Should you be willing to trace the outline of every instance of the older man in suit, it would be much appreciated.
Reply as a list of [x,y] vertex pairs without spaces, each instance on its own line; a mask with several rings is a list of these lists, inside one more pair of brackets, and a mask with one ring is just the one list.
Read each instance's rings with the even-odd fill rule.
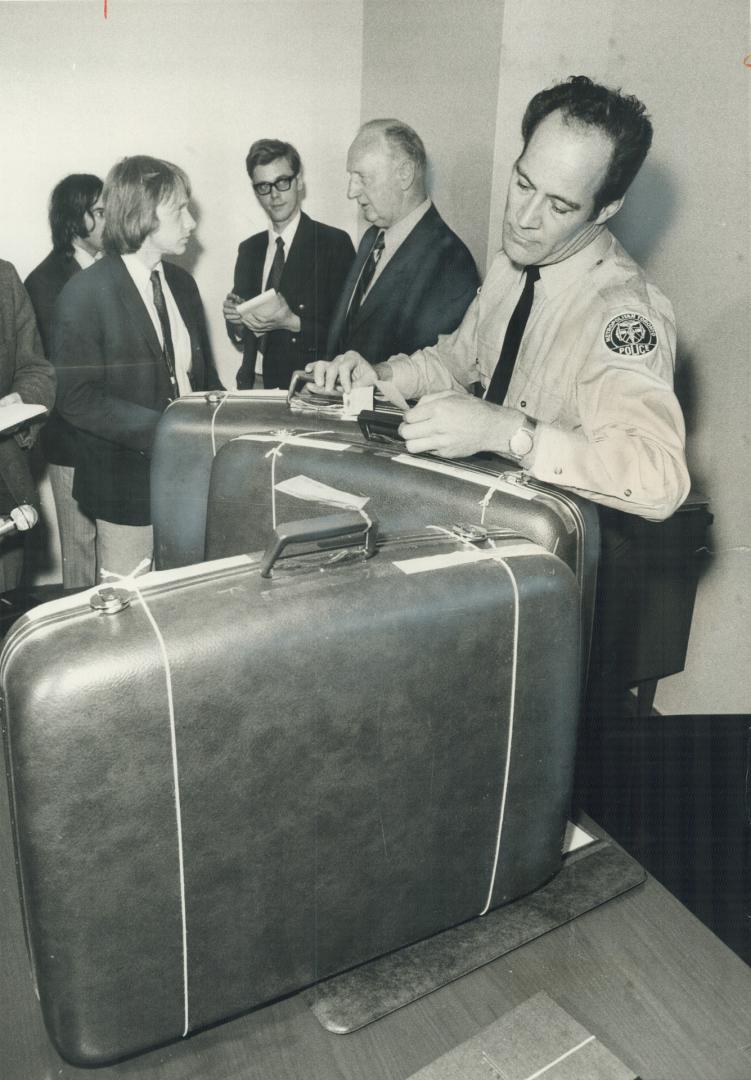
[[374,365],[397,353],[410,353],[437,340],[438,335],[454,331],[481,284],[474,261],[465,244],[444,222],[426,192],[426,152],[421,139],[411,127],[395,119],[377,119],[363,125],[350,148],[347,161],[349,177],[348,198],[356,199],[370,225],[363,237],[334,314],[326,350],[329,358],[353,350]]
[[[0,260],[0,407],[7,398],[52,408],[55,395],[55,371],[44,357],[32,305],[14,268],[10,263]],[[28,452],[35,438],[35,425],[13,434],[0,434],[0,513],[5,514],[20,504],[33,504],[38,501],[36,488],[29,465]],[[23,548],[21,536],[0,539],[0,593],[19,586],[23,565]]]
[[84,511],[97,521],[97,568],[126,575],[142,560],[151,560],[153,547],[148,461],[158,420],[169,402],[184,392],[220,386],[213,364],[200,296],[192,276],[162,258],[184,252],[196,223],[189,211],[190,186],[182,168],[148,156],[135,156],[119,162],[110,172],[104,186],[106,255],[90,269],[71,278],[60,295],[53,320],[52,357],[58,369],[60,389],[58,403],[61,414],[77,429],[74,495]]
[[[59,293],[74,274],[93,265],[102,253],[104,222],[101,178],[90,174],[71,174],[56,184],[50,199],[49,216],[53,249],[26,279],[25,284],[34,308],[45,354],[50,355],[53,309]],[[75,430],[55,410],[42,432],[41,443],[55,503],[62,555],[62,575],[64,588],[83,588],[93,585],[95,580],[95,524],[80,508],[72,495],[75,458]]]
[[[241,242],[235,268],[233,289],[224,302],[224,313],[230,338],[244,355],[237,377],[238,389],[288,387],[293,371],[323,357],[333,309],[354,256],[352,241],[346,232],[310,219],[300,208],[304,187],[300,156],[292,144],[274,139],[261,139],[252,144],[245,163],[257,199],[269,219],[269,228]],[[278,294],[272,310],[263,313],[251,312],[241,316],[236,305],[270,288]]]

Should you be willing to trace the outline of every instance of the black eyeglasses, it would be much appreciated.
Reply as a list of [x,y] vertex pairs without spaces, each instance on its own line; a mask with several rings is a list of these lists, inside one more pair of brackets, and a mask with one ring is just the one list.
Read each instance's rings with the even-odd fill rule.
[[296,174],[278,177],[274,182],[265,182],[253,183],[254,191],[259,195],[264,196],[269,195],[273,188],[280,192],[289,190],[293,181],[296,177]]

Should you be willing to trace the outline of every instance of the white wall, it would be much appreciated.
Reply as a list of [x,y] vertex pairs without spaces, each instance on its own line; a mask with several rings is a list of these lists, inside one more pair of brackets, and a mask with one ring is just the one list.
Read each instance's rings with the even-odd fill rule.
[[526,102],[534,91],[570,74],[584,74],[636,94],[646,102],[656,128],[653,148],[614,224],[614,232],[673,302],[679,330],[676,387],[687,418],[687,452],[694,486],[709,498],[716,522],[711,533],[712,558],[700,584],[685,672],[660,682],[655,705],[663,713],[748,712],[751,701],[751,555],[748,548],[751,511],[749,416],[751,412],[748,251],[749,211],[748,112],[751,72],[742,65],[747,49],[748,0],[723,0],[721,10],[704,0],[565,0],[505,0],[497,122],[492,215],[488,248],[492,252],[500,245],[500,226],[510,168],[521,148],[519,123]]
[[489,216],[503,7],[503,0],[431,0],[427,3],[408,3],[403,0],[365,0],[363,46],[362,121],[381,116],[395,116],[414,126],[425,142],[429,160],[431,192],[441,215],[467,244],[484,276]]
[[124,154],[146,153],[172,160],[185,168],[191,179],[199,224],[187,255],[203,297],[222,374],[231,380],[240,360],[224,333],[220,303],[230,286],[238,241],[265,224],[245,174],[244,159],[251,141],[264,136],[287,138],[299,148],[306,170],[306,211],[355,233],[355,211],[346,198],[345,156],[360,115],[362,4],[357,0],[144,0],[109,0],[107,20],[101,2],[0,3],[0,250],[25,276],[50,248],[45,209],[53,183],[71,171],[102,174]]
[[[225,383],[232,386],[240,358],[225,334],[220,305],[230,286],[238,242],[266,224],[245,173],[244,161],[250,142],[259,137],[280,137],[295,143],[302,156],[306,177],[305,209],[313,216],[356,234],[356,210],[346,198],[345,152],[359,123],[362,58],[362,0],[109,0],[106,21],[103,2],[4,2],[0,11],[0,256],[13,262],[23,278],[50,249],[46,204],[53,185],[69,172],[94,172],[102,177],[121,156],[146,152],[184,166],[191,180],[198,226],[182,264],[194,273],[203,298],[218,366]],[[35,529],[34,567],[39,581],[61,579],[55,529]],[[45,522],[54,522],[54,511],[47,483],[41,485]]]

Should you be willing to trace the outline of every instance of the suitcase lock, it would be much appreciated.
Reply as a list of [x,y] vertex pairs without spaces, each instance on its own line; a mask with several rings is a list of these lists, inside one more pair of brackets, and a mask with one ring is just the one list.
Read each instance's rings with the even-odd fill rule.
[[468,543],[481,544],[486,542],[488,538],[488,530],[482,526],[468,523],[457,523],[452,526],[451,532],[460,540]]
[[100,589],[90,597],[89,603],[92,610],[109,615],[117,613],[130,606],[132,595],[124,589],[107,586]]

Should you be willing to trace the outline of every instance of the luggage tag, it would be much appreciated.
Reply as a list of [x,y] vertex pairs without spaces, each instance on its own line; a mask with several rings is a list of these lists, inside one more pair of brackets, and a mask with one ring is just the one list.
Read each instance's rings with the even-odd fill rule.
[[275,489],[280,492],[305,501],[321,502],[344,509],[361,509],[370,501],[368,496],[358,496],[332,487],[301,474],[275,484]]

